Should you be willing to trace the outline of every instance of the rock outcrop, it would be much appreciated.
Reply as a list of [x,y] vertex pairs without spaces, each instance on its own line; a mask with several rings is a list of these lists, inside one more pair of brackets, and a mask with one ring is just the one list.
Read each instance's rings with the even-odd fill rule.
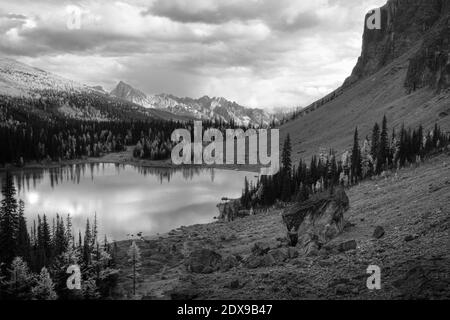
[[[371,30],[364,26],[362,53],[351,75],[344,83],[344,88],[356,82],[360,79],[371,75],[412,49],[413,51],[404,85],[410,92],[425,86],[430,86],[439,90],[450,87],[450,60],[449,56],[450,18],[450,3],[446,0],[389,0],[386,5],[381,8],[381,29],[375,29]],[[365,21],[369,18],[367,14]]]
[[298,240],[300,246],[304,248],[304,254],[308,256],[317,255],[321,247],[330,241],[343,231],[345,226],[344,216],[344,212],[349,209],[349,200],[343,188],[338,188],[333,194],[327,193],[318,195],[307,201],[293,206],[283,212],[282,217],[288,232],[288,238],[291,246],[295,246]]
[[194,273],[207,274],[216,271],[221,267],[222,263],[222,256],[216,252],[212,250],[206,249],[199,249],[192,252],[189,256],[186,262],[187,267],[190,272]]

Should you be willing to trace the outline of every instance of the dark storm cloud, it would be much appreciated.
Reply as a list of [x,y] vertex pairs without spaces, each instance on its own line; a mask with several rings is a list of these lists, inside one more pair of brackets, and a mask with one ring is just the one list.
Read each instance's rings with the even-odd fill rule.
[[26,16],[21,14],[17,14],[9,13],[10,14],[0,15],[0,17],[5,17],[9,19],[13,19],[24,20],[28,18]]
[[23,55],[35,56],[50,53],[54,54],[58,52],[67,53],[71,53],[78,52],[82,53],[102,51],[109,52],[120,51],[125,49],[129,52],[130,48],[133,48],[134,40],[122,35],[92,31],[73,30],[69,31],[62,29],[34,28],[21,30],[20,35],[22,41],[15,43],[4,43],[0,44],[0,50],[7,53],[13,53]]
[[273,29],[284,31],[297,31],[301,29],[308,29],[320,24],[320,19],[314,11],[299,12],[293,17],[286,19],[284,9],[290,1],[282,0],[254,1],[256,0],[244,1],[219,1],[213,0],[209,1],[178,1],[156,0],[149,9],[143,12],[144,15],[154,15],[168,18],[175,22],[189,23],[222,24],[233,21],[243,21],[260,20]]

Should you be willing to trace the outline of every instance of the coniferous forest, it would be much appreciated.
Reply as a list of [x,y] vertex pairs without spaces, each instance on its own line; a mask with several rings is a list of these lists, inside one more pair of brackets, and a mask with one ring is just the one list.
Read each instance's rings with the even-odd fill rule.
[[[17,200],[12,174],[6,173],[6,178],[2,187],[2,200],[0,210],[0,299],[43,300],[70,299],[103,299],[110,298],[113,294],[119,271],[116,267],[116,242],[110,243],[107,238],[99,239],[97,219],[95,215],[92,221],[87,220],[85,230],[75,233],[72,227],[70,215],[64,216],[57,215],[52,219],[45,215],[39,216],[37,220],[27,223],[24,213],[24,204],[22,200]],[[69,266],[78,266],[81,274],[81,288],[77,290],[69,290],[67,283]]]
[[246,180],[242,191],[241,204],[246,209],[271,206],[277,202],[305,201],[312,195],[326,190],[333,186],[338,185],[350,186],[363,180],[382,174],[387,171],[399,169],[414,164],[418,164],[426,158],[445,149],[450,144],[450,136],[441,130],[437,124],[426,133],[422,126],[413,129],[402,126],[400,130],[389,133],[387,119],[384,115],[380,127],[379,123],[374,124],[371,135],[361,139],[357,128],[355,128],[352,149],[345,151],[340,158],[334,150],[324,150],[317,156],[313,156],[309,163],[302,160],[296,165],[291,162],[291,139],[289,134],[284,141],[281,154],[281,170],[275,176],[261,176],[257,183],[251,184]]
[[[85,157],[98,157],[107,153],[122,151],[128,146],[133,146],[144,141],[152,141],[151,148],[147,156],[153,160],[167,158],[167,152],[171,147],[170,135],[174,129],[184,127],[185,124],[177,121],[169,121],[143,117],[147,120],[128,119],[124,116],[124,120],[83,120],[38,113],[36,109],[43,112],[49,107],[38,100],[10,100],[4,99],[0,114],[0,147],[2,151],[0,155],[0,165],[11,164],[22,165],[31,161],[41,161],[46,160],[55,161],[79,159]],[[30,103],[39,105],[33,107],[34,112],[27,113],[26,108]]]
[[[56,93],[46,93],[46,99],[37,99],[15,98],[0,96],[0,155],[0,167],[10,164],[21,166],[32,161],[58,161],[79,159],[87,157],[99,157],[107,153],[124,151],[128,146],[133,146],[133,157],[151,160],[164,160],[170,158],[171,150],[174,144],[171,140],[171,134],[176,129],[185,128],[193,132],[193,121],[178,121],[167,119],[161,119],[138,113],[125,103],[122,104],[116,100],[95,99],[95,95],[69,94],[62,96]],[[94,106],[105,113],[96,116],[92,115],[85,120],[76,117],[72,118],[53,111],[61,107],[61,101],[70,106],[85,105],[80,114],[89,114],[89,106]],[[221,130],[239,127],[232,121],[228,123],[221,120],[202,120],[204,128],[217,128]]]

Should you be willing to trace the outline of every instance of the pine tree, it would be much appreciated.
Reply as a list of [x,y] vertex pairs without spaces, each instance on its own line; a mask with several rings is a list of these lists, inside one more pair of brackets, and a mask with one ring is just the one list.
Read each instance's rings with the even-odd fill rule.
[[131,263],[133,272],[133,295],[136,295],[136,282],[139,275],[138,271],[139,271],[141,264],[141,255],[140,250],[135,241],[133,241],[128,251],[129,262]]
[[47,219],[46,215],[44,213],[42,221],[38,215],[38,241],[39,263],[39,267],[47,266],[50,264],[52,256],[52,241],[50,233],[50,228]]
[[27,300],[31,298],[31,289],[34,282],[34,278],[28,267],[26,262],[20,257],[16,257],[12,262],[9,271],[10,276],[8,281],[5,286],[5,293],[7,299],[12,299]]
[[94,223],[92,229],[92,235],[91,246],[93,247],[95,246],[97,242],[98,232],[97,213],[95,213],[94,218]]
[[18,221],[19,223],[17,200],[15,199],[16,191],[14,184],[12,175],[7,171],[5,179],[5,182],[2,187],[3,200],[1,201],[0,216],[0,260],[7,264],[11,263],[13,259],[17,254],[17,245]]
[[363,146],[361,150],[362,173],[362,177],[365,178],[372,175],[373,171],[373,159],[371,153],[371,148],[370,143],[367,137],[366,138],[363,145]]
[[72,242],[73,245],[72,223],[72,220],[70,214],[68,214],[66,220],[66,239],[68,243],[71,242]]
[[43,267],[39,275],[36,286],[32,288],[32,294],[34,299],[39,300],[55,300],[57,299],[57,295],[54,289],[54,285],[52,280],[48,271],[45,267]]
[[382,125],[382,129],[380,137],[380,143],[378,148],[377,157],[377,173],[379,173],[384,169],[386,164],[389,157],[389,140],[388,135],[387,120],[385,115],[383,118]]
[[21,199],[19,202],[18,217],[18,229],[16,239],[17,237],[17,255],[21,257],[26,261],[30,261],[30,255],[31,249],[30,238],[28,232],[26,223],[26,219],[24,215],[24,207],[25,207],[24,203]]
[[380,131],[378,123],[375,123],[375,124],[372,131],[371,148],[371,152],[372,158],[374,159],[374,163],[378,161],[378,154],[380,142]]
[[361,178],[362,174],[362,169],[361,152],[359,144],[358,131],[357,127],[356,129],[355,127],[354,140],[351,158],[351,178],[353,182],[356,182]]
[[78,238],[78,249],[79,247],[81,251],[82,245],[82,238],[81,231],[79,231]]
[[290,175],[292,168],[292,164],[291,155],[292,151],[290,135],[288,134],[284,142],[282,153],[282,162],[283,170],[286,174],[289,173]]
[[83,258],[84,262],[86,265],[90,265],[91,260],[91,256],[92,246],[91,248],[92,241],[92,237],[90,225],[89,220],[87,218],[86,227],[84,238],[83,253]]
[[282,153],[282,171],[280,176],[282,185],[281,194],[281,200],[286,201],[290,201],[292,194],[292,166],[291,153],[292,151],[290,135],[288,134],[284,142]]
[[65,227],[64,220],[57,215],[56,226],[55,234],[53,239],[54,245],[54,256],[58,256],[67,250],[68,244],[68,240],[67,242]]

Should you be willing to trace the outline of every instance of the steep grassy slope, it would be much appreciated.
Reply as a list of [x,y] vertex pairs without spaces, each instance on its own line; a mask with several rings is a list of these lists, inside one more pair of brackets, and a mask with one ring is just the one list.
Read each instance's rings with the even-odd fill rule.
[[414,126],[421,124],[428,128],[438,122],[444,130],[450,130],[450,5],[448,1],[436,0],[418,0],[412,1],[390,0],[381,9],[381,30],[370,30],[365,27],[361,55],[350,76],[345,81],[343,86],[307,108],[297,120],[288,123],[281,127],[281,139],[289,133],[293,139],[294,156],[296,160],[301,157],[307,158],[318,152],[319,148],[334,148],[338,151],[350,148],[354,129],[358,125],[361,138],[368,134],[375,121],[380,122],[384,114],[387,116],[390,128],[403,125]]
[[446,90],[438,94],[431,88],[423,88],[407,95],[404,85],[410,58],[414,52],[414,48],[373,75],[358,82],[344,90],[342,94],[333,100],[293,121],[287,123],[280,128],[282,140],[289,133],[292,139],[293,147],[293,156],[297,161],[300,157],[309,160],[310,156],[317,153],[321,147],[326,148],[333,148],[339,152],[351,147],[354,129],[358,126],[361,138],[370,133],[375,121],[381,122],[383,115],[387,116],[390,128],[395,127],[399,128],[403,123],[407,126],[417,126],[421,124],[427,127],[432,127],[436,121],[445,130],[450,130],[450,91]]

